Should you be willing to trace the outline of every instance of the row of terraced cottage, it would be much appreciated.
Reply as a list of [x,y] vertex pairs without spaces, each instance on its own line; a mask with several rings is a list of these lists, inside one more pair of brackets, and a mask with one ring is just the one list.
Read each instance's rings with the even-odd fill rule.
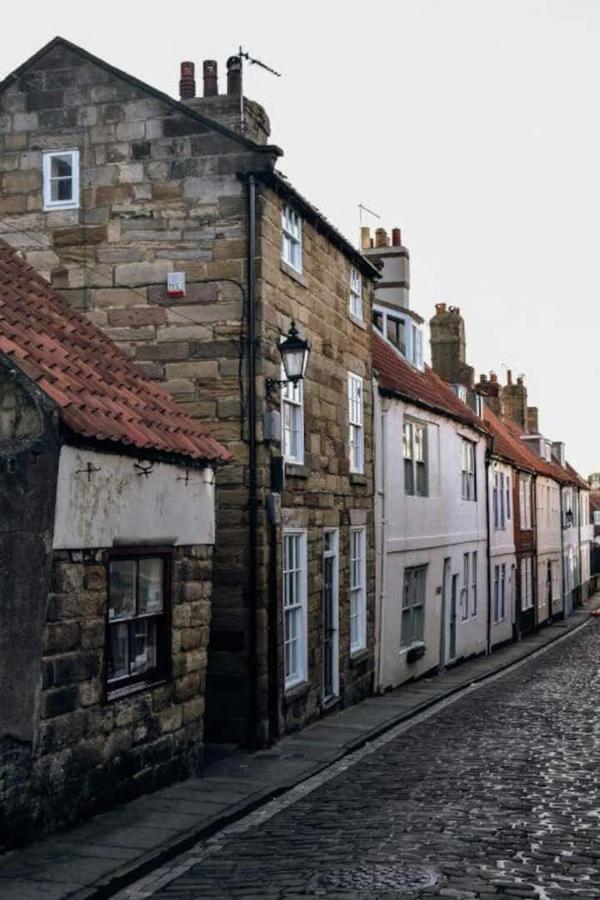
[[[216,62],[203,64],[203,97],[196,96],[193,65],[182,64],[179,102],[58,37],[0,83],[0,560],[3,588],[0,609],[0,835],[5,844],[71,821],[200,769],[206,740],[260,747],[342,706],[497,647],[572,611],[591,591],[589,485],[566,463],[564,445],[542,435],[522,379],[476,378],[466,362],[464,323],[457,308],[439,304],[430,323],[432,366],[423,363],[424,319],[409,307],[409,257],[398,232],[363,232],[361,249],[354,247],[275,169],[282,150],[268,143],[269,121],[261,106],[242,97],[240,59],[227,60],[227,93],[219,93]],[[292,381],[281,366],[284,344],[289,364],[301,378]]]

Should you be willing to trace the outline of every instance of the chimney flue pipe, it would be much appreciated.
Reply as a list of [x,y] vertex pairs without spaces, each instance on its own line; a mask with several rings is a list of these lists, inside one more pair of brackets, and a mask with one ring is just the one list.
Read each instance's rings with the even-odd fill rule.
[[233,56],[227,59],[227,91],[228,95],[239,95],[242,93],[241,60],[239,56]]

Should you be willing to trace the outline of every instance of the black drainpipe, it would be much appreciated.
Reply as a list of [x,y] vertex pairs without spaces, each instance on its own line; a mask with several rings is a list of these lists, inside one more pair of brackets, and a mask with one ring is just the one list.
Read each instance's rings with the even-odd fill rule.
[[258,641],[257,628],[258,622],[257,565],[258,511],[257,478],[257,405],[256,382],[256,183],[253,174],[246,176],[247,226],[247,292],[246,315],[246,340],[248,408],[248,449],[249,461],[248,484],[249,526],[247,598],[249,609],[249,652],[250,704],[248,726],[248,744],[253,747],[257,742],[258,711],[258,662],[257,645]]

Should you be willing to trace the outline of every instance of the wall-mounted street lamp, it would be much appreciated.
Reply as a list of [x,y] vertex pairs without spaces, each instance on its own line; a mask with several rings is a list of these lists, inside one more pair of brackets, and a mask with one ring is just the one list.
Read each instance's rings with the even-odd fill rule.
[[306,369],[310,352],[310,345],[308,341],[300,337],[294,321],[292,320],[288,335],[278,346],[281,355],[285,378],[280,380],[271,378],[267,378],[265,383],[267,395],[270,398],[276,389],[289,382],[295,384],[303,379]]

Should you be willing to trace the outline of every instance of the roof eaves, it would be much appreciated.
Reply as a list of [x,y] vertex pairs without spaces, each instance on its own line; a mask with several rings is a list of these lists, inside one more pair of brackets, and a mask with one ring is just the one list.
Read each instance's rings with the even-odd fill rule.
[[256,172],[256,177],[286,199],[291,200],[302,216],[313,224],[344,252],[362,273],[373,280],[378,280],[381,276],[380,271],[355,247],[349,241],[320,211],[298,192],[284,176],[277,172]]
[[446,408],[429,402],[399,389],[378,384],[378,389],[381,396],[402,400],[416,406],[446,417],[472,428],[483,435],[489,435],[489,432],[484,425],[470,418],[468,415],[462,416],[457,412],[452,411]]
[[283,150],[276,145],[268,144],[259,144],[243,136],[214,120],[204,116],[160,90],[130,74],[114,66],[81,47],[60,36],[56,36],[3,79],[0,83],[0,94],[35,62],[42,57],[56,46],[62,45],[109,72],[116,77],[123,79],[169,105],[175,110],[182,113],[228,138],[255,152],[265,153],[275,157],[283,156]]

